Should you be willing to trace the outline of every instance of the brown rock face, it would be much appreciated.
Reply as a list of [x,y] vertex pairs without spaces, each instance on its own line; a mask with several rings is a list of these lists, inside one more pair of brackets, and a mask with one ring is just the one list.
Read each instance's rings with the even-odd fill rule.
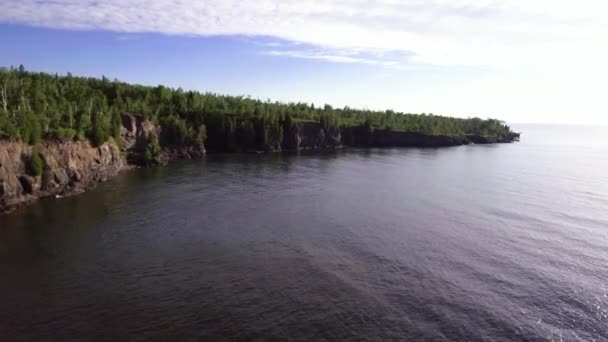
[[[159,143],[160,151],[156,158],[156,164],[165,164],[171,160],[200,158],[205,155],[205,147],[201,144],[190,144],[174,145],[170,143],[168,132],[137,114],[123,114],[121,133],[123,150],[112,140],[99,147],[94,147],[87,141],[47,141],[35,147],[0,136],[0,212],[31,202],[38,198],[59,195],[69,195],[83,191],[111,178],[130,165],[144,165],[144,156],[149,140],[155,140]],[[519,141],[519,134],[514,133],[506,137],[492,138],[473,136],[440,136],[384,130],[371,130],[364,127],[336,128],[327,128],[316,122],[297,122],[284,134],[282,143],[276,142],[262,147],[266,151],[332,148],[347,146],[381,147],[398,146],[420,146],[429,147],[462,145],[472,143],[488,143]],[[29,171],[28,162],[34,152],[39,153],[44,161],[44,165],[41,175],[33,176]]]
[[[115,142],[111,141],[97,148],[93,147],[87,142],[71,142],[47,141],[36,147],[29,146],[20,142],[4,140],[0,142],[0,211],[4,211],[16,206],[27,203],[39,198],[57,195],[68,195],[86,190],[99,182],[104,181],[116,175],[127,166],[126,162]],[[35,150],[40,153],[44,162],[44,168],[41,176],[35,177],[28,173],[27,161]]]
[[123,126],[121,129],[121,135],[124,145],[124,150],[130,164],[139,165],[144,164],[144,155],[148,142],[152,139],[158,141],[161,147],[161,153],[156,159],[156,164],[167,164],[170,160],[200,158],[205,155],[206,151],[204,145],[191,144],[181,145],[172,145],[168,143],[169,140],[166,135],[161,126],[155,126],[152,122],[145,120],[142,115],[126,113],[122,115]]
[[127,156],[129,163],[138,165],[142,163],[147,144],[152,137],[158,138],[159,136],[160,130],[149,121],[145,120],[143,116],[135,114],[124,113],[122,116],[123,127],[121,129],[121,137],[123,142],[124,150]]
[[[94,147],[87,141],[60,141],[48,140],[36,147],[5,138],[0,140],[0,212],[6,211],[19,205],[26,204],[40,198],[58,195],[68,195],[80,192],[93,187],[99,182],[106,181],[131,165],[141,165],[149,139],[155,138],[160,144],[161,152],[157,159],[157,164],[165,164],[171,160],[199,158],[205,155],[204,145],[182,145],[176,146],[168,144],[162,128],[136,114],[123,114],[121,133],[123,150],[112,140],[99,147]],[[28,173],[28,162],[34,152],[40,153],[44,163],[42,174],[36,177]]]
[[324,128],[321,124],[314,122],[301,122],[293,125],[284,143],[285,144],[284,148],[289,150],[306,149],[334,148],[342,146],[341,141],[341,131],[337,128]]

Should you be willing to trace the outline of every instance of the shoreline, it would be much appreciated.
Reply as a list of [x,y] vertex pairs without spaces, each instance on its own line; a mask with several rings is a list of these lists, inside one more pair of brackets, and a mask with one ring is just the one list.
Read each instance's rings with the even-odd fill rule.
[[[74,142],[44,141],[41,148],[36,148],[17,141],[0,141],[0,177],[0,202],[0,215],[7,215],[15,210],[32,204],[41,199],[72,197],[93,189],[99,184],[108,181],[120,174],[149,166],[133,161],[127,152],[119,150],[114,140],[96,148],[92,147],[88,142]],[[518,141],[505,139],[488,141],[483,139],[480,143],[473,142],[468,136],[465,140],[455,140],[453,144],[387,145],[365,146],[335,145],[331,146],[305,146],[294,149],[287,149],[253,150],[232,152],[214,151],[209,151],[208,154],[244,154],[292,153],[299,151],[319,151],[378,148],[438,148],[462,146],[480,144],[493,144],[512,143]],[[7,175],[7,163],[2,163],[2,156],[14,159],[20,147],[22,153],[31,153],[35,149],[40,149],[45,152],[46,166],[43,174],[35,177],[27,175],[23,165],[14,166],[13,174]],[[203,159],[207,155],[207,151],[194,156],[187,153],[175,153],[176,146],[165,148],[164,154],[155,165],[163,167],[174,161],[185,160]],[[8,176],[15,180],[13,186],[18,191],[6,192]],[[85,163],[79,167],[75,167],[73,158],[81,161],[93,156],[89,163]],[[97,169],[86,169],[89,165],[97,166]],[[61,156],[68,156],[66,160],[61,160]]]

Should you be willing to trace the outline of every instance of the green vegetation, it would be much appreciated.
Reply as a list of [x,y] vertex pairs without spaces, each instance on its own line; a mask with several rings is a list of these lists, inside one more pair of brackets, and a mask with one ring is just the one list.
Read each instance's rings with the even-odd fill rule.
[[153,165],[157,163],[157,158],[160,154],[161,150],[161,148],[158,141],[155,136],[150,136],[148,139],[145,151],[143,161],[144,159],[144,164],[149,165]]
[[175,89],[159,86],[154,87],[128,84],[103,77],[99,79],[28,72],[22,67],[16,68],[0,68],[0,135],[6,135],[33,144],[39,143],[42,138],[71,139],[90,139],[93,144],[100,145],[111,137],[119,138],[121,120],[120,113],[127,112],[142,114],[146,119],[162,124],[167,133],[167,143],[177,144],[206,142],[207,147],[213,150],[231,151],[246,147],[258,147],[270,144],[280,144],[295,122],[318,122],[324,127],[350,127],[357,126],[367,131],[382,129],[440,135],[477,135],[491,137],[504,137],[511,133],[510,128],[497,120],[483,120],[478,118],[462,119],[423,114],[419,115],[399,113],[390,110],[384,111],[358,110],[347,107],[339,109],[326,105],[322,109],[306,103],[283,103],[259,100],[241,96],[228,96]]
[[41,176],[44,168],[44,161],[40,153],[36,151],[34,152],[33,152],[28,161],[27,165],[29,174],[36,177]]

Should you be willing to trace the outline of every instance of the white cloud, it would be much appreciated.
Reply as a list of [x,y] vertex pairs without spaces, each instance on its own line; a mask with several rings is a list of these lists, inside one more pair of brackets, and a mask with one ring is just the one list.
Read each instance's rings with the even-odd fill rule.
[[291,48],[292,49],[274,50],[265,51],[264,54],[274,56],[282,56],[294,58],[320,60],[337,63],[354,63],[375,65],[398,68],[403,68],[403,65],[397,60],[392,60],[387,58],[382,54],[373,53],[371,54],[358,51],[339,50],[334,51],[331,49],[316,49],[307,47],[303,47],[299,49]]
[[[473,0],[262,0],[254,1],[232,0],[0,0],[0,22],[66,29],[88,30],[97,29],[114,31],[125,38],[140,32],[153,32],[174,35],[236,35],[249,37],[265,54],[279,57],[312,59],[337,63],[355,63],[405,69],[425,70],[424,77],[419,72],[417,82],[427,79],[429,86],[408,88],[407,99],[402,89],[405,77],[397,76],[392,83],[382,84],[382,90],[360,101],[376,101],[378,108],[390,102],[404,110],[419,110],[465,115],[471,112],[496,114],[521,121],[567,121],[608,122],[608,109],[602,91],[608,78],[608,21],[605,14],[608,6],[603,0]],[[478,70],[477,76],[463,75],[462,70]],[[368,94],[370,90],[361,88],[361,94]]]
[[[205,1],[185,0],[4,0],[0,2],[0,21],[58,28],[83,29],[103,29],[126,33],[139,32],[158,32],[168,34],[201,35],[260,35],[309,44],[326,50],[323,55],[305,54],[310,58],[349,62],[355,62],[357,58],[343,55],[343,51],[412,52],[406,62],[439,65],[465,65],[556,70],[601,67],[608,56],[605,38],[608,34],[608,26],[604,14],[607,7],[602,1],[531,0],[513,1],[478,0],[330,0],[322,1],[300,0],[262,0],[258,1],[212,0]],[[282,55],[303,57],[304,52],[282,51]],[[359,62],[368,63],[370,58],[358,58]],[[280,50],[273,47],[273,55]],[[378,64],[387,63],[381,59]]]

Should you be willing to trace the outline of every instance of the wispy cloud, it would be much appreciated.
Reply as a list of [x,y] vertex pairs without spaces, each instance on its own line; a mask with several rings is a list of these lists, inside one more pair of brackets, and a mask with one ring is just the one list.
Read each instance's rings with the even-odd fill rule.
[[383,61],[375,59],[336,54],[332,54],[331,52],[324,52],[301,50],[271,50],[264,53],[266,54],[276,56],[285,56],[294,58],[322,60],[339,63],[359,63],[375,65],[396,65],[397,61]]
[[131,41],[139,39],[139,37],[135,35],[131,35],[123,34],[124,35],[119,35],[114,38],[118,41]]
[[[387,64],[402,62],[373,57],[374,53],[402,53],[408,63],[439,65],[467,65],[509,68],[545,68],[560,70],[579,67],[588,69],[600,67],[608,57],[608,48],[604,42],[608,32],[608,24],[605,19],[606,3],[595,0],[536,0],[508,1],[486,0],[380,0],[372,2],[361,0],[272,0],[250,1],[225,0],[4,0],[0,2],[0,22],[79,30],[102,29],[124,33],[153,32],[176,35],[239,35],[273,37],[286,41],[311,45],[326,52],[294,50],[274,42],[267,43],[268,54],[350,63]],[[343,51],[365,51],[368,55],[352,56]]]
[[387,67],[401,69],[407,68],[407,58],[402,54],[397,55],[378,51],[368,51],[341,49],[323,48],[316,48],[313,46],[301,44],[292,44],[288,45],[280,44],[273,49],[262,51],[264,55],[304,59],[319,60],[334,63],[363,64]]

